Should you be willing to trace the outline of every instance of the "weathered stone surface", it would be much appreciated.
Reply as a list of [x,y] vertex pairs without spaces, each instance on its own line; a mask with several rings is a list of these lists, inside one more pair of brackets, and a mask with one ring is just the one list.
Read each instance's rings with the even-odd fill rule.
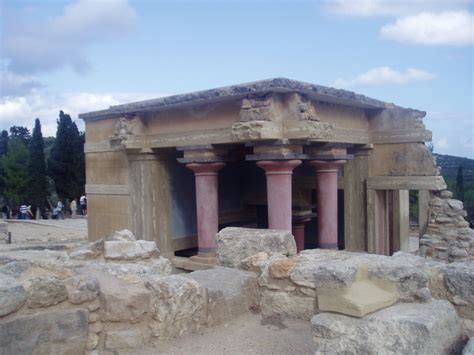
[[315,312],[315,297],[308,297],[286,292],[266,290],[263,290],[261,294],[261,300],[260,304],[263,315],[268,316],[278,314],[294,318],[309,320]]
[[30,263],[27,261],[12,261],[4,265],[0,266],[0,273],[16,278],[20,277],[23,272],[27,270],[30,266]]
[[98,335],[94,333],[89,333],[85,347],[88,350],[92,350],[96,348],[98,344],[100,339]]
[[134,235],[130,230],[126,229],[119,231],[115,231],[111,236],[107,238],[107,240],[112,241],[136,241],[136,237]]
[[41,276],[29,280],[28,295],[27,306],[30,308],[39,308],[52,306],[64,301],[69,297],[63,280],[53,276]]
[[283,260],[278,260],[274,261],[269,264],[269,273],[270,277],[278,279],[289,278],[290,275],[296,264],[294,260],[290,259],[281,259]]
[[455,305],[457,310],[461,316],[469,319],[474,320],[474,263],[470,262],[459,262],[450,264],[443,270],[444,272],[445,281],[448,292],[448,299]]
[[46,355],[53,354],[82,354],[84,350],[87,340],[88,326],[88,312],[85,310],[67,310],[50,312],[50,311],[28,315],[18,316],[12,319],[0,321],[0,348],[2,354],[42,354]]
[[284,255],[291,256],[296,254],[296,246],[294,238],[290,232],[277,230],[268,230],[244,228],[228,227],[220,231],[217,236],[218,264],[222,266],[238,268],[242,260],[259,252],[273,252],[280,253]]
[[342,261],[340,262],[336,262],[328,263],[324,265],[319,265],[314,274],[314,286],[318,289],[332,289],[351,286],[355,279],[357,271],[357,267],[355,263],[350,261]]
[[311,320],[316,353],[395,354],[446,354],[457,345],[461,336],[461,329],[459,320],[453,307],[449,302],[439,300],[421,304],[400,304],[375,312],[363,318],[355,318],[348,316],[330,313],[322,313],[314,316]]
[[465,346],[462,352],[462,355],[474,355],[474,337],[471,337]]
[[73,304],[80,304],[86,302],[93,301],[98,295],[100,286],[97,278],[92,275],[90,276],[82,275],[78,275],[66,280],[65,284],[68,295],[69,301]]
[[110,330],[106,332],[105,341],[105,345],[106,349],[111,350],[134,349],[142,347],[147,343],[150,337],[149,331],[148,329],[132,328],[134,329],[116,330]]
[[159,256],[159,251],[154,241],[148,241],[140,240],[135,242],[127,241],[108,241],[104,242],[104,256],[106,259],[117,260],[125,260],[146,259],[155,256]]
[[145,261],[134,261],[133,263],[113,262],[103,262],[99,261],[89,262],[82,268],[77,271],[82,274],[87,274],[95,270],[103,272],[126,281],[139,281],[143,278],[161,276],[167,276],[171,274],[172,270],[172,265],[169,259],[161,257],[156,258],[152,258]]
[[[270,269],[273,264],[277,262],[282,262],[286,263],[288,259],[284,255],[280,254],[273,254],[268,260],[268,262],[265,266],[258,280],[259,286],[268,288],[268,289],[284,291],[290,292],[296,290],[296,285],[288,278],[273,278],[270,274]],[[291,269],[293,269],[294,265]]]
[[18,284],[16,280],[9,276],[0,273],[0,316],[4,316],[17,310],[22,307],[26,299],[26,293],[22,285]]
[[264,252],[259,252],[246,258],[242,260],[240,266],[242,269],[254,272],[260,273],[268,262],[269,257],[270,257],[268,253]]
[[99,297],[101,302],[100,312],[102,321],[123,322],[128,321],[132,323],[139,322],[149,310],[150,298],[150,292],[145,288],[143,284],[130,284],[119,279],[103,273],[98,272],[94,275],[98,278],[100,285]]
[[104,247],[104,241],[105,240],[101,239],[93,242],[86,243],[75,249],[69,254],[70,258],[75,259],[81,260],[92,259],[99,257],[103,253]]
[[259,301],[257,278],[254,273],[230,268],[215,267],[208,270],[196,271],[186,275],[196,281],[207,290],[208,297],[207,320],[207,325],[211,326],[228,321],[248,312],[251,306],[258,305]]
[[207,294],[205,288],[201,286],[198,282],[188,277],[177,275],[169,276],[149,281],[146,286],[153,292],[152,301],[152,315],[153,321],[149,324],[153,335],[161,339],[165,339],[191,333],[196,331],[202,327],[206,322]]

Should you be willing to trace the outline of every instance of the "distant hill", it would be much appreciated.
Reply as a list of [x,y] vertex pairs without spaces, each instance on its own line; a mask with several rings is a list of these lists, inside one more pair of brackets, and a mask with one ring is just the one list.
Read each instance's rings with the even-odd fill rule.
[[434,154],[436,158],[437,164],[441,169],[441,174],[446,178],[450,180],[456,180],[457,172],[459,166],[462,166],[463,170],[463,175],[465,184],[469,183],[474,185],[474,159],[467,158],[448,155]]

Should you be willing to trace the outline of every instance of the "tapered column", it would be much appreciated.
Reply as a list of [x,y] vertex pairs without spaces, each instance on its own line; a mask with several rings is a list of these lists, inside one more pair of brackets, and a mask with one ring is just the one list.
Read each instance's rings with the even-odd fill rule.
[[295,239],[297,251],[298,253],[303,250],[305,249],[305,226],[310,220],[310,218],[307,218],[303,219],[297,219],[293,220],[292,233]]
[[338,222],[337,183],[339,167],[346,161],[344,160],[325,161],[315,160],[308,163],[315,169],[316,175],[317,212],[318,224],[318,243],[320,248],[329,249],[338,249]]
[[272,161],[258,161],[256,165],[265,170],[266,174],[267,190],[268,220],[270,229],[278,229],[291,231],[292,227],[292,174],[294,168],[301,164],[301,160],[276,160]]
[[185,165],[195,173],[196,196],[197,218],[198,240],[198,255],[203,256],[214,256],[216,251],[216,243],[215,238],[218,231],[218,171],[225,166],[225,163],[190,163]]

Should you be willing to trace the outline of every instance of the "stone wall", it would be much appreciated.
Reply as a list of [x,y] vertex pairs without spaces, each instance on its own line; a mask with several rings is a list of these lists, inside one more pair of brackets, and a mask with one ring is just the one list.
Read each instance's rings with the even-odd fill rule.
[[474,260],[474,230],[469,228],[469,224],[465,219],[467,213],[464,209],[463,202],[452,198],[452,192],[446,190],[438,192],[434,192],[429,204],[429,217],[427,230],[420,240],[420,244],[419,255],[446,262]]

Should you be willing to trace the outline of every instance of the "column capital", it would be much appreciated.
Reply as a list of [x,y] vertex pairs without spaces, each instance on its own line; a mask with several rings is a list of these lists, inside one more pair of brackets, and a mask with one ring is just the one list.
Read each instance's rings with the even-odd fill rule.
[[338,168],[343,165],[346,161],[347,160],[312,160],[308,162],[309,165],[314,168],[317,173],[332,172],[336,172],[340,169]]
[[190,169],[194,172],[196,176],[209,175],[217,175],[219,170],[223,168],[225,165],[225,163],[219,162],[212,162],[208,163],[190,163],[186,164],[186,167]]
[[300,165],[303,162],[300,160],[263,160],[257,162],[256,165],[265,170],[267,175],[272,174],[288,175],[293,173],[293,169]]

